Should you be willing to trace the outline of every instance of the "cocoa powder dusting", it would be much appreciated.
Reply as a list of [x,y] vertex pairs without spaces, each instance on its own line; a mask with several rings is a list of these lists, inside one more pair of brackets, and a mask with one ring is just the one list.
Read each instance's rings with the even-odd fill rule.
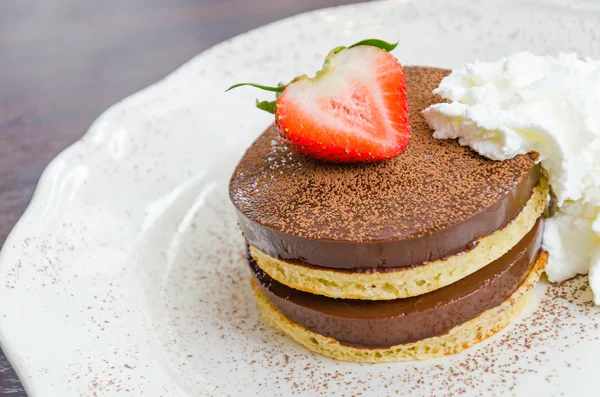
[[534,164],[535,155],[521,156],[502,162],[490,161],[454,141],[435,139],[420,111],[441,99],[430,92],[449,71],[434,68],[406,67],[405,71],[410,105],[411,139],[408,148],[396,159],[372,164],[328,164],[313,160],[290,151],[280,139],[274,127],[270,128],[253,143],[240,162],[230,182],[230,197],[236,208],[250,220],[296,236],[315,239],[328,239],[346,241],[371,241],[420,237],[462,222],[494,204],[520,182]]

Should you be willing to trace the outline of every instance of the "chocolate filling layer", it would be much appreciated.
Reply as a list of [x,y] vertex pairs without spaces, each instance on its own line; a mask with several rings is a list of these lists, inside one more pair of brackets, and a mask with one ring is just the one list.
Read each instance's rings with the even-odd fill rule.
[[294,290],[274,280],[258,267],[250,255],[248,261],[253,272],[270,302],[290,320],[316,333],[333,338],[343,344],[366,348],[383,348],[415,341],[444,334],[456,326],[465,323],[487,310],[499,305],[510,297],[526,279],[541,250],[542,222],[541,217],[532,230],[514,247],[502,257],[475,273],[453,284],[433,292],[417,297],[387,301],[368,301],[335,299]]
[[357,242],[335,241],[324,239],[308,239],[285,233],[254,222],[239,213],[239,224],[247,240],[254,246],[271,256],[287,260],[303,262],[315,266],[348,270],[398,268],[420,265],[471,249],[478,238],[487,236],[504,227],[514,218],[531,197],[533,189],[538,185],[540,177],[540,167],[536,164],[519,184],[493,205],[470,218],[462,222],[421,237],[412,239],[369,242]]

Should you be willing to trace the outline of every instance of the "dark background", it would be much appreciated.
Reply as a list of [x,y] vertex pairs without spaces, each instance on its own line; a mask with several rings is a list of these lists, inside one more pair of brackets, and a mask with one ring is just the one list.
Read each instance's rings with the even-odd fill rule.
[[[302,12],[323,7],[360,2],[345,0],[0,0],[0,246],[23,212],[31,197],[40,175],[47,163],[61,151],[83,135],[94,119],[111,104],[158,80],[203,50],[228,38],[264,24]],[[25,394],[16,376],[0,351],[0,396],[21,397]]]

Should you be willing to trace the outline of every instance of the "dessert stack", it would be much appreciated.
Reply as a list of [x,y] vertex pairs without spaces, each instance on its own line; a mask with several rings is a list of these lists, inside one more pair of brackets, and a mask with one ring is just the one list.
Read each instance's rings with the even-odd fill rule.
[[394,47],[378,40],[368,40],[346,48],[338,46],[327,58],[324,69],[313,78],[302,76],[281,87],[253,86],[278,92],[275,103],[258,102],[259,108],[275,112],[275,123],[252,144],[238,164],[230,181],[230,198],[238,214],[240,226],[247,242],[248,258],[254,292],[266,322],[313,351],[341,360],[360,362],[399,361],[430,358],[455,353],[481,341],[508,325],[526,306],[548,256],[540,247],[548,188],[534,152],[501,162],[489,160],[452,140],[437,140],[422,115],[422,110],[442,100],[431,92],[450,71],[425,67],[402,67],[389,52]]

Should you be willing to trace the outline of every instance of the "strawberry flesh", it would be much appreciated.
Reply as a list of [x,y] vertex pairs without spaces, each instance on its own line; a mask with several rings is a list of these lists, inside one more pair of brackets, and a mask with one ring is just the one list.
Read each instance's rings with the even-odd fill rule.
[[323,161],[336,162],[368,162],[384,160],[397,156],[407,147],[410,136],[405,78],[401,65],[391,54],[378,48],[369,46],[357,46],[333,55],[322,71],[313,78],[301,78],[287,86],[277,100],[275,115],[281,136],[292,149],[303,154]]

